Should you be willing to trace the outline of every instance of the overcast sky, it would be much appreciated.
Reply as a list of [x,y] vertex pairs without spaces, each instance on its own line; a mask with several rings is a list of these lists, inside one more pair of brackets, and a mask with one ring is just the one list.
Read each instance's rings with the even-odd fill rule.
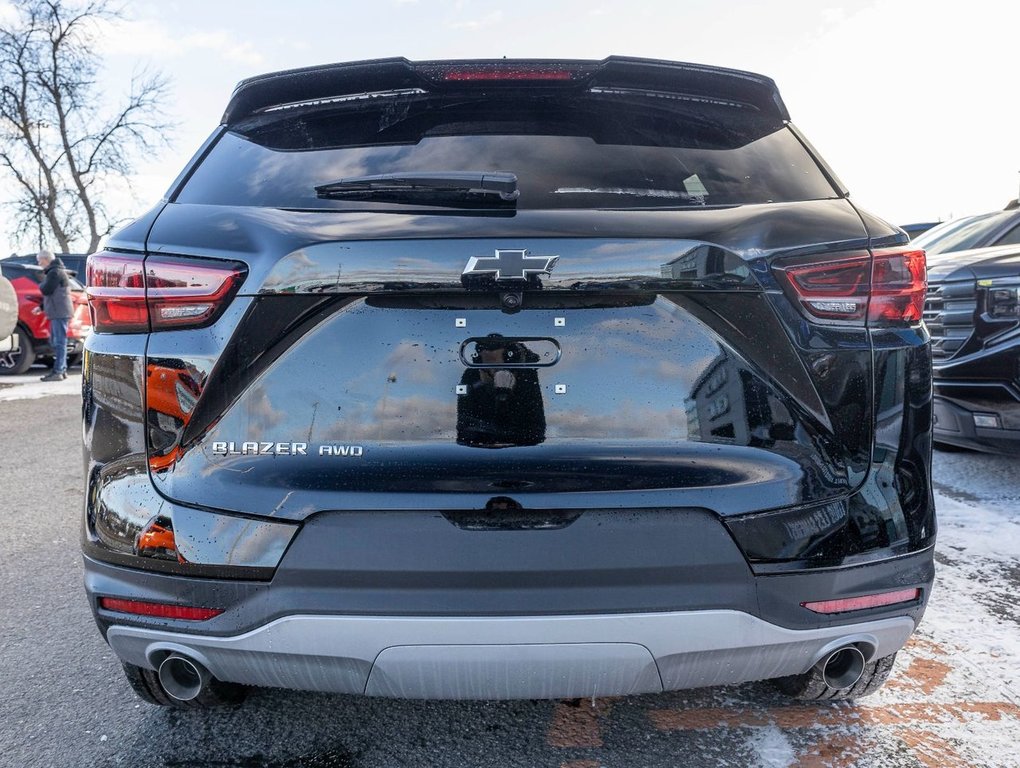
[[[144,0],[128,3],[126,21],[105,29],[98,43],[107,63],[102,85],[110,99],[124,94],[133,71],[162,70],[174,83],[167,111],[178,124],[170,150],[138,162],[134,198],[112,194],[124,216],[137,214],[156,201],[219,119],[236,82],[269,71],[324,63],[394,56],[411,58],[534,57],[600,58],[616,54],[704,63],[761,72],[775,79],[794,120],[841,177],[858,204],[897,224],[936,220],[1001,208],[1019,193],[1020,174],[1020,103],[1014,85],[1020,50],[1016,9],[1008,2],[923,0],[720,2],[693,0],[613,2],[565,0],[519,0],[513,4],[464,0],[287,0]],[[7,214],[0,212],[0,247],[7,232]],[[0,0],[0,19],[11,2]],[[10,189],[3,179],[0,196]]]

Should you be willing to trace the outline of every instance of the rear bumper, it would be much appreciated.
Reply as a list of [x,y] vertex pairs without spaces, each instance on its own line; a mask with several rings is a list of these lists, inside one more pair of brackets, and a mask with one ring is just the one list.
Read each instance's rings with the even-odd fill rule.
[[217,679],[252,685],[391,697],[442,699],[532,699],[622,695],[737,683],[803,673],[837,647],[855,643],[870,661],[899,651],[915,627],[908,616],[803,631],[786,629],[739,611],[693,611],[616,615],[435,618],[421,617],[288,616],[240,635],[216,637],[118,625],[110,626],[106,637],[118,657],[132,664],[153,668],[170,652],[183,653],[203,663]]
[[[410,698],[525,699],[622,695],[737,683],[803,673],[837,647],[855,643],[870,661],[899,651],[922,617],[933,576],[932,550],[859,566],[756,576],[744,564],[742,584],[728,584],[708,568],[701,579],[669,582],[666,572],[641,573],[642,583],[607,585],[608,575],[588,574],[591,585],[566,584],[565,573],[527,574],[524,562],[515,574],[516,588],[495,588],[492,573],[477,572],[472,579],[489,587],[473,590],[466,581],[451,589],[447,575],[415,573],[406,581],[391,574],[353,580],[336,570],[319,582],[306,571],[298,584],[285,564],[299,549],[293,547],[272,582],[201,579],[143,571],[85,559],[86,587],[98,622],[115,654],[128,663],[153,669],[172,651],[200,660],[218,679],[250,685]],[[99,608],[99,596],[224,608],[226,612],[207,621],[193,622],[124,615]],[[921,588],[920,601],[851,613],[820,615],[801,607],[800,601],[855,596],[899,589],[912,585]],[[654,610],[639,607],[659,602],[667,592],[675,608]],[[615,602],[627,600],[632,607],[621,611]],[[636,551],[635,562],[654,553]],[[571,609],[550,610],[554,604],[569,604]]]
[[[294,615],[426,617],[456,621],[463,617],[630,615],[726,611],[745,613],[782,628],[804,630],[905,616],[920,622],[934,576],[932,547],[900,556],[828,568],[791,568],[765,573],[753,571],[720,519],[705,510],[589,510],[564,528],[529,530],[464,530],[437,512],[326,512],[308,519],[291,541],[274,572],[260,579],[236,577],[229,568],[220,568],[221,576],[160,572],[147,559],[125,556],[116,564],[95,558],[106,556],[101,547],[86,546],[85,583],[101,631],[118,624],[210,636],[238,636]],[[201,623],[175,623],[105,611],[98,607],[99,596],[217,608],[224,612]],[[803,607],[802,602],[853,597],[907,588],[920,588],[922,597],[912,603],[869,610],[866,614],[817,614]],[[241,530],[228,535],[238,556],[258,548],[260,541]],[[203,531],[190,528],[175,505],[175,527],[197,539]],[[106,507],[99,516],[110,529],[122,518],[106,519]]]

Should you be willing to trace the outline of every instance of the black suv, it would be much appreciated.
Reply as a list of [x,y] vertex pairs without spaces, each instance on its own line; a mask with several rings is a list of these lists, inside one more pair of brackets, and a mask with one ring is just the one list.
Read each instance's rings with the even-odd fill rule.
[[938,445],[1012,454],[1020,453],[1020,245],[986,248],[928,256],[928,295],[923,314],[933,340],[935,409],[934,435]]
[[238,700],[246,685],[426,698],[547,698],[621,695],[772,678],[801,698],[847,698],[875,691],[922,616],[932,581],[935,523],[930,484],[932,353],[922,319],[925,259],[899,230],[855,207],[834,175],[793,126],[773,81],[756,73],[613,56],[603,61],[369,61],[277,73],[241,82],[216,129],[158,206],[115,235],[87,267],[96,331],[87,342],[84,387],[87,498],[83,539],[87,591],[99,627],[143,699],[164,705],[203,706]]

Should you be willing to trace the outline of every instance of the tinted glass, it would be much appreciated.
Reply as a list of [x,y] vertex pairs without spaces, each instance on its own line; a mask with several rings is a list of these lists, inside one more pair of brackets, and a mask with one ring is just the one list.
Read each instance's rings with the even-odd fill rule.
[[1012,212],[996,212],[972,217],[949,223],[932,230],[913,241],[916,246],[924,249],[929,253],[953,252],[997,244],[1005,244],[1000,240],[996,240],[991,236],[1016,214]]
[[[659,105],[652,98],[616,100],[603,97],[468,99],[410,99],[400,103],[383,98],[384,106],[276,116],[223,135],[179,195],[178,202],[313,209],[392,209],[393,202],[318,199],[314,187],[344,178],[391,173],[452,171],[511,172],[518,177],[521,193],[516,207],[532,209],[731,205],[831,198],[837,195],[804,147],[782,122],[764,118],[750,107],[687,103]],[[418,207],[429,204],[426,196],[411,200]]]
[[32,280],[36,283],[41,283],[43,274],[41,269],[33,269],[14,264],[4,264],[0,266],[0,271],[7,279],[12,280],[19,278],[27,278]]
[[1007,233],[996,240],[996,245],[1007,245],[1020,244],[1020,224],[1019,224],[1011,229]]

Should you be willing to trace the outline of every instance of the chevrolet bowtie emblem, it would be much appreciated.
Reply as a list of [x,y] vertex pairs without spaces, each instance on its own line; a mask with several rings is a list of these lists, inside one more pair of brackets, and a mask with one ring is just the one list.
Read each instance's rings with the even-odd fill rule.
[[496,249],[494,257],[471,257],[461,276],[491,276],[497,281],[526,280],[530,277],[550,273],[558,260],[559,256],[529,256],[527,250],[522,249],[506,250]]

